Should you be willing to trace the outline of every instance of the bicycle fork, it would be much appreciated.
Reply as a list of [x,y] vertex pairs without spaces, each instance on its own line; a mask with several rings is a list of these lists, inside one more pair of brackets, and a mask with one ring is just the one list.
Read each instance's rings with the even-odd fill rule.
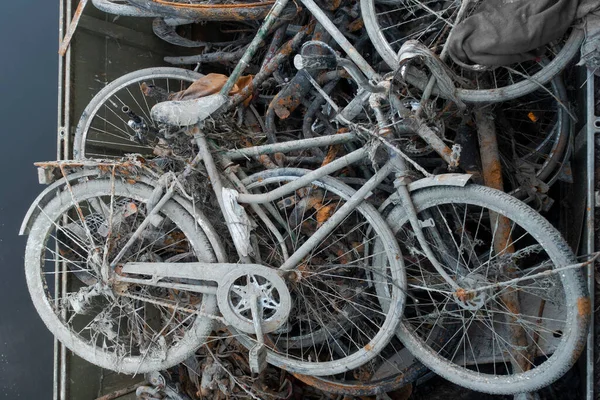
[[[390,162],[395,168],[395,176],[394,185],[400,199],[401,204],[407,215],[410,224],[425,254],[435,269],[450,286],[458,293],[462,289],[446,271],[437,259],[426,240],[415,208],[408,188],[410,180],[407,174],[408,168],[405,160],[395,152],[389,151]],[[385,94],[375,93],[371,95],[369,102],[371,107],[374,111],[378,123],[379,131],[379,136],[390,136],[391,130],[389,122],[381,109],[381,101],[385,99]]]

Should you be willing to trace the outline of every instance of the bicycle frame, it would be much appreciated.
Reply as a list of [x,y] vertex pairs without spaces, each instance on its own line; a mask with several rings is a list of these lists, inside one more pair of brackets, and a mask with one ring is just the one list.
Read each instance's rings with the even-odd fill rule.
[[[407,168],[405,160],[396,153],[389,151],[389,161],[378,171],[332,216],[293,254],[280,266],[280,270],[285,271],[293,269],[322,240],[359,204],[391,173],[395,173],[396,177],[394,184],[397,189],[397,194],[408,213],[410,222],[424,251],[438,272],[453,288],[458,290],[459,286],[436,259],[424,236],[407,188],[409,181],[406,177]],[[262,220],[267,222],[268,218],[257,206],[286,195],[322,177],[333,173],[361,160],[368,158],[368,150],[363,147],[340,158],[270,192],[263,194],[238,193],[237,202],[243,204],[250,204]],[[264,40],[267,34],[290,0],[277,0],[238,64],[219,93],[220,102],[213,105],[215,111],[223,105],[228,103],[228,94]],[[362,57],[313,0],[300,0],[342,48],[369,80],[378,80],[379,76],[363,57]],[[202,121],[194,130],[194,139],[199,148],[199,153],[196,162],[203,161],[223,215],[227,215],[223,200],[223,184],[215,161],[209,150],[209,146],[202,131]],[[234,156],[267,154],[286,149],[302,148],[328,143],[330,139],[316,138],[284,145],[279,148],[274,145],[263,146],[237,155],[232,152],[225,154]],[[389,125],[379,107],[383,95],[371,94],[368,100],[376,114],[381,136],[387,136],[390,132]],[[144,221],[110,264],[113,269],[128,249],[132,245],[149,222]],[[247,253],[235,239],[231,226],[227,224],[241,262],[250,263]],[[168,191],[148,215],[156,214],[160,204],[164,204],[172,195],[174,187],[170,187]],[[354,139],[356,134],[348,134],[332,141],[338,143]],[[355,104],[351,103],[346,114],[351,118],[357,114]],[[343,113],[339,113],[337,119],[343,123],[350,123]],[[440,154],[450,157],[449,152],[437,145]],[[360,105],[365,100],[365,96],[357,96]],[[268,225],[281,240],[280,235],[272,225]],[[425,137],[432,137],[431,133]],[[384,84],[383,89],[388,89]]]

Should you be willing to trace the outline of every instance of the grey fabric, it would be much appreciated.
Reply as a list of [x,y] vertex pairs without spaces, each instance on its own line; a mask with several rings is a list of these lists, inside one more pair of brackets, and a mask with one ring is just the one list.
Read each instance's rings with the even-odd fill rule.
[[584,65],[595,73],[595,74],[600,76],[600,13],[598,9],[599,6],[595,0],[582,0],[578,12],[578,17],[584,15],[585,17],[582,23],[585,34],[585,39],[581,49],[581,59],[578,65]]
[[600,0],[483,0],[476,13],[467,18],[456,26],[449,40],[449,54],[453,59],[466,64],[477,64],[489,66],[507,65],[533,59],[541,55],[541,49],[546,43],[562,38],[576,18],[580,18],[600,7]]

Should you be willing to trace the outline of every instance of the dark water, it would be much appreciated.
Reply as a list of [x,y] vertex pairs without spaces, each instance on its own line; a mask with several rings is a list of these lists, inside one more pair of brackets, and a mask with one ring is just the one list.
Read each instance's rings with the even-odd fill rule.
[[3,0],[0,4],[0,148],[0,170],[2,182],[0,186],[0,313],[0,399],[52,399],[52,338],[33,308],[25,285],[23,262],[25,238],[17,236],[21,221],[29,205],[43,187],[37,184],[37,176],[33,161],[55,159],[56,135],[58,8],[59,0]]

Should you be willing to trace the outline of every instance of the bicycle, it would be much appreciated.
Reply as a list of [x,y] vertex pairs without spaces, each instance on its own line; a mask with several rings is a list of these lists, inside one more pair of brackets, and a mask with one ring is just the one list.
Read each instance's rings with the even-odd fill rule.
[[[331,56],[311,57],[303,54],[297,61],[302,69],[343,64],[367,93],[356,98],[335,118],[351,132],[230,151],[221,155],[223,173],[236,192],[225,186],[201,125],[191,130],[200,152],[179,178],[169,174],[139,177],[131,172],[146,167],[139,161],[128,164],[90,162],[45,164],[50,170],[87,165],[95,169],[64,178],[52,189],[66,189],[50,200],[46,192],[31,209],[22,231],[30,230],[26,255],[27,279],[34,305],[51,331],[72,350],[92,362],[105,367],[138,372],[162,368],[185,358],[210,331],[213,319],[223,322],[241,332],[238,338],[249,346],[253,368],[259,372],[265,361],[297,373],[330,377],[359,368],[375,358],[398,336],[425,365],[447,379],[476,390],[505,394],[531,391],[556,379],[578,354],[585,339],[589,301],[573,255],[555,230],[531,209],[499,191],[466,184],[466,176],[432,176],[410,183],[406,158],[385,139],[393,133],[382,106],[387,103],[387,82],[369,83],[377,75],[312,1],[301,1],[354,60],[359,70],[348,62]],[[478,314],[484,307],[495,309],[499,291],[534,289],[529,295],[541,292],[549,275],[561,282],[552,286],[567,310],[579,307],[580,313],[566,312],[558,340],[540,351],[549,358],[529,370],[518,372],[507,366],[507,375],[485,374],[469,369],[470,361],[445,354],[428,341],[443,326],[440,314]],[[236,176],[232,160],[354,141],[358,137],[374,139],[388,149],[388,159],[357,192],[327,176],[361,160],[371,161],[367,145],[312,171],[293,169],[263,171],[244,179]],[[192,108],[174,101],[152,110],[154,120],[179,125],[183,116],[192,124],[204,121],[221,108],[233,103],[228,94],[286,1],[278,1],[220,93],[195,101]],[[188,177],[202,159],[221,212],[225,216],[239,260],[251,264],[229,264],[208,219],[184,199],[181,177]],[[43,272],[46,251],[54,258],[56,254],[44,247],[50,235],[50,243],[69,240],[85,251],[60,254],[59,259],[73,256],[73,267],[95,276],[96,283],[73,292],[64,299],[56,299],[44,289],[50,287]],[[135,301],[156,306],[153,329],[145,319],[112,323],[104,307],[80,330],[74,326],[74,319],[90,308],[89,302],[99,297],[114,302],[129,315],[139,317]],[[478,237],[480,224],[469,234],[459,222],[466,220],[468,206],[445,237],[435,227],[447,227],[448,212],[436,214],[429,208],[470,203],[480,208],[478,221],[489,221],[485,238]],[[392,173],[397,197],[387,202],[396,218],[386,221],[365,199]],[[299,296],[296,288],[324,269],[341,271],[309,298]],[[366,97],[376,118],[378,130],[349,121]],[[491,260],[520,260],[534,254],[536,264],[524,263],[517,278]],[[534,344],[546,339],[543,315],[534,314],[522,328],[541,325],[533,331]],[[414,245],[403,256],[389,224],[397,231],[404,226]],[[494,234],[507,222],[510,233],[519,225],[520,239],[499,241]],[[113,222],[121,225],[127,218],[132,230],[117,241],[112,235]],[[369,227],[355,240],[356,231],[344,225],[350,215]],[[432,312],[429,304],[414,300],[442,296],[442,312]],[[129,347],[116,341],[121,331],[113,326],[133,329]],[[325,309],[331,314],[315,333],[310,321]],[[276,268],[294,273],[277,273],[256,260],[273,260]],[[263,235],[254,239],[248,228],[251,218]],[[407,321],[399,324],[408,292]],[[314,255],[324,245],[327,263]],[[341,255],[336,249],[337,237],[344,238]],[[405,258],[412,261],[406,268],[412,280],[405,280]],[[88,343],[78,336],[87,329],[90,336]],[[414,272],[415,258],[426,264]],[[423,336],[423,320],[433,322]],[[60,237],[50,234],[55,227],[65,235]],[[291,255],[283,243],[293,240]],[[303,225],[306,210],[311,210],[309,222]],[[141,251],[127,253],[135,243]],[[360,270],[348,275],[348,265]],[[518,348],[511,357],[523,356]],[[488,274],[477,274],[484,265]],[[130,293],[129,288],[138,288],[139,294]],[[217,305],[224,317],[216,317]],[[450,240],[458,231],[459,241]],[[318,311],[310,304],[322,304]],[[65,228],[56,222],[65,219]],[[239,204],[249,204],[247,212]]]

